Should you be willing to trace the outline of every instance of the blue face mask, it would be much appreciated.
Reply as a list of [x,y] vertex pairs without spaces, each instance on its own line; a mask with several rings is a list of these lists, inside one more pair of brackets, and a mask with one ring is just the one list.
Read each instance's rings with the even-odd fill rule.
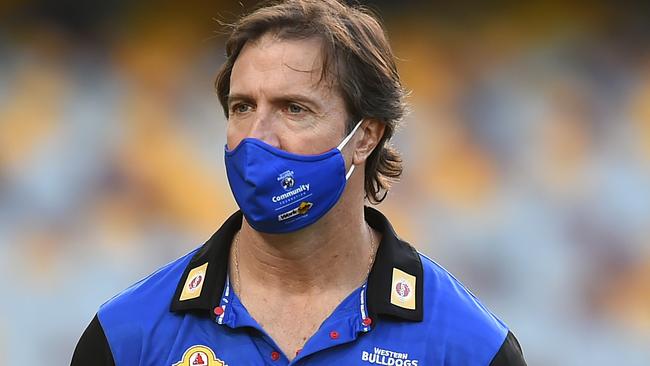
[[268,233],[286,233],[296,231],[315,222],[327,213],[339,199],[343,192],[347,181],[354,169],[354,164],[347,173],[343,156],[341,150],[354,134],[363,120],[361,120],[341,143],[338,147],[318,155],[302,155],[290,153],[271,146],[258,139],[252,138],[244,138],[235,149],[229,150],[225,146],[225,164],[229,183],[235,199],[249,224],[257,231]]

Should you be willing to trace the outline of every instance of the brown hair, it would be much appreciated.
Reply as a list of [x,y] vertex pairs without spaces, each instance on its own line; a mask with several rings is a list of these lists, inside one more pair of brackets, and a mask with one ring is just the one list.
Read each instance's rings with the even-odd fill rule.
[[321,81],[328,80],[341,90],[350,118],[347,124],[348,133],[359,119],[364,118],[374,118],[385,125],[384,133],[378,144],[367,160],[365,170],[365,190],[367,199],[374,204],[383,201],[392,182],[398,180],[402,172],[402,161],[398,152],[390,146],[389,141],[405,112],[406,106],[404,101],[405,93],[399,77],[392,52],[382,25],[369,10],[360,6],[349,6],[334,0],[290,0],[268,3],[238,20],[232,27],[232,31],[226,43],[226,59],[217,76],[215,86],[226,117],[228,117],[228,98],[232,68],[240,52],[246,43],[258,39],[264,34],[272,32],[280,39],[302,39],[316,36],[323,40],[324,54]]

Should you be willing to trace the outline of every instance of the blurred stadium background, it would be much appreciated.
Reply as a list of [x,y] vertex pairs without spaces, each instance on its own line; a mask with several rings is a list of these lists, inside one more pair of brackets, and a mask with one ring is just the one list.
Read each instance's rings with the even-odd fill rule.
[[[509,2],[396,2],[386,1],[363,2],[379,12],[386,23],[413,109],[394,142],[407,160],[403,178],[380,207],[393,220],[402,236],[454,273],[516,332],[530,365],[650,365],[650,7],[641,3],[528,1],[516,6]],[[254,3],[250,1],[62,1],[0,1],[0,294],[0,359],[6,364],[67,365],[76,341],[101,303],[158,267],[203,243],[235,208],[222,164],[226,124],[211,84],[223,57],[223,36],[215,19],[231,21]]]

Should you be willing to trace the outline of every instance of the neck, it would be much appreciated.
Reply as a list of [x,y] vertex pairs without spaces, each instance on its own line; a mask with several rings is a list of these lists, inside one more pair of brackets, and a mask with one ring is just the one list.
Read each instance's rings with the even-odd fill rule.
[[358,210],[350,209],[337,204],[328,214],[312,225],[294,233],[282,234],[268,234],[257,232],[244,221],[231,254],[231,274],[236,291],[246,288],[281,289],[282,293],[290,295],[308,295],[329,290],[351,291],[365,281],[376,250],[379,239],[365,222],[364,218],[363,205],[357,205]]

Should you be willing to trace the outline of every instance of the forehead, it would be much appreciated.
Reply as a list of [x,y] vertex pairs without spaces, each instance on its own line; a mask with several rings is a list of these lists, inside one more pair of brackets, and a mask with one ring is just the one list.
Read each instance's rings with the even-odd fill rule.
[[282,89],[285,93],[302,92],[332,93],[334,89],[327,80],[322,80],[324,63],[323,42],[317,37],[302,39],[282,39],[273,34],[267,33],[256,40],[247,42],[242,49],[233,66],[230,83],[230,93],[269,91],[265,89]]

